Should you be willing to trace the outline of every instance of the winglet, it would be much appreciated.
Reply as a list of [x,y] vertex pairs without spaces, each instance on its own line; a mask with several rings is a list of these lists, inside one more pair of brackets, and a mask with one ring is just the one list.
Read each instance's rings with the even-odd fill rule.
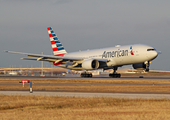
[[63,46],[56,35],[51,27],[49,27],[47,28],[49,36],[51,42],[52,48],[54,55],[55,56],[64,56],[66,53],[67,55],[67,53]]

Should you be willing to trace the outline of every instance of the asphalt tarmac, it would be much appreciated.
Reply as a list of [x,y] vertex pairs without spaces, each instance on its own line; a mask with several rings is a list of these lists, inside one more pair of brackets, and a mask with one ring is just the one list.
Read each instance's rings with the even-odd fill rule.
[[[118,85],[121,86],[119,85],[123,86],[127,86],[132,85],[130,86],[137,85],[143,85],[141,86],[146,85],[153,85],[153,83],[52,83],[48,82],[50,83],[33,83],[33,86],[110,86],[111,84],[111,86],[115,85],[114,86]],[[21,83],[7,83],[3,82],[5,83],[0,83],[0,86],[22,86],[23,84]],[[170,83],[157,83],[155,84],[154,82],[154,85],[170,85]],[[28,83],[26,83],[23,85],[27,86],[31,85]]]
[[4,78],[5,79],[20,79],[18,80],[27,79],[68,79],[66,80],[72,79],[76,79],[74,80],[78,79],[89,80],[87,79],[100,80],[170,80],[170,76],[153,76],[155,77],[151,76],[144,76],[143,78],[139,78],[141,77],[139,76],[132,77],[130,76],[118,78],[111,78],[107,76],[96,76],[92,78],[83,78],[78,75],[69,75],[65,76],[59,76],[61,77],[53,76],[47,76],[43,77],[37,76],[0,76],[0,79]]

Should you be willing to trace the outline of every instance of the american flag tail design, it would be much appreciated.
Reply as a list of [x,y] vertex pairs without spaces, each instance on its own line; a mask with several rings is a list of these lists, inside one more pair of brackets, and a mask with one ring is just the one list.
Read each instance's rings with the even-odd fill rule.
[[49,27],[47,28],[49,36],[51,42],[52,48],[54,55],[55,56],[64,56],[66,53],[67,55],[67,53],[63,46],[56,35],[51,27]]

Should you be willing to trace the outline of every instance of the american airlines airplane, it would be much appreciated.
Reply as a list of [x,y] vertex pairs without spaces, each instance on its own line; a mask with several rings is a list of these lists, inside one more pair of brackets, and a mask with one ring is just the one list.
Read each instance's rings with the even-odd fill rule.
[[113,69],[115,71],[111,74],[109,74],[110,77],[119,78],[122,76],[120,74],[116,72],[118,68],[124,65],[128,65],[132,64],[133,68],[136,69],[142,69],[146,71],[149,71],[149,66],[152,60],[153,60],[158,56],[158,52],[152,47],[147,45],[139,44],[130,45],[122,46],[118,45],[114,47],[113,47],[98,49],[83,51],[75,52],[71,53],[67,53],[63,46],[54,32],[51,27],[47,28],[54,55],[49,55],[35,54],[18,52],[8,51],[4,51],[10,53],[23,54],[31,58],[23,58],[21,59],[27,60],[46,61],[50,63],[51,64],[61,67],[74,70],[79,70],[79,71],[83,70],[84,72],[81,73],[81,77],[92,77],[92,73],[89,71],[94,70],[101,69],[105,70],[109,69]]

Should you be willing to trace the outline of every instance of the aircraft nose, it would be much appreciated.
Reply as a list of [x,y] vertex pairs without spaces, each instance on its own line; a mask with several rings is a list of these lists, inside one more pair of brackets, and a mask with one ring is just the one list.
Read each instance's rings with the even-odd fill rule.
[[158,55],[158,52],[157,51],[153,51],[152,55],[153,57],[154,60]]
[[148,51],[147,53],[147,57],[152,60],[156,58],[158,56],[158,52],[155,50],[153,51]]

